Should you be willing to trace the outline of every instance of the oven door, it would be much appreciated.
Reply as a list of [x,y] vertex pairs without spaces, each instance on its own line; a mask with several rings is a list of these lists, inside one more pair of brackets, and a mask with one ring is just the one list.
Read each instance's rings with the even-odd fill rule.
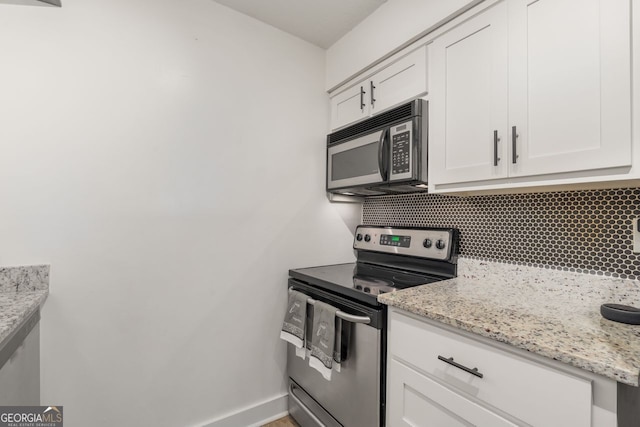
[[[337,296],[327,297],[328,293],[311,289],[308,285],[289,280],[290,286],[316,300],[320,300],[333,305],[341,311],[352,315],[371,319],[371,324],[342,320],[342,330],[340,334],[342,343],[342,359],[340,372],[334,370],[330,381],[325,380],[319,372],[309,366],[309,359],[296,356],[294,347],[288,343],[287,356],[287,371],[289,378],[289,413],[303,426],[318,426],[374,427],[383,425],[384,399],[384,375],[383,333],[384,309],[361,306]],[[311,334],[310,330],[313,320],[313,305],[308,305],[307,310],[307,337]]]
[[327,190],[342,188],[357,187],[385,183],[388,171],[386,165],[388,161],[388,129],[383,129],[349,141],[329,146],[327,150]]

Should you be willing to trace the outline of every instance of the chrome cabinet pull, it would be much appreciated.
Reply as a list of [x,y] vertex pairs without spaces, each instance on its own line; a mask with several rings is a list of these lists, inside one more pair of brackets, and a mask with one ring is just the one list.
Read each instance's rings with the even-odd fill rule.
[[465,371],[477,377],[482,378],[483,378],[483,374],[479,372],[478,373],[478,368],[474,368],[472,369],[458,363],[454,361],[453,357],[448,358],[444,358],[443,356],[438,355],[438,359],[442,361],[455,367]]
[[516,126],[512,126],[512,163],[516,165],[518,157],[517,152],[517,147],[516,143],[518,135],[516,130]]
[[364,96],[365,92],[363,88],[363,86],[361,86],[360,89],[360,98],[361,110],[364,111],[365,104],[364,101]]
[[499,143],[500,139],[498,136],[498,131],[494,129],[494,141],[493,139],[494,147],[494,163],[493,161],[494,166],[498,166],[498,162],[501,160],[498,156],[498,141]]
[[376,88],[373,83],[373,81],[370,81],[370,90],[371,104],[372,108],[374,106],[375,98],[374,93],[374,89],[376,89]]

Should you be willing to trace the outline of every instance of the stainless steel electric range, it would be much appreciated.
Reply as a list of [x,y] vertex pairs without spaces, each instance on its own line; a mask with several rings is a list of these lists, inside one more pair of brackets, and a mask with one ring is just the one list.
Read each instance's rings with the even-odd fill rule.
[[308,295],[307,322],[307,337],[311,334],[314,301],[323,301],[337,308],[336,343],[340,360],[340,372],[334,372],[330,381],[325,380],[320,373],[309,367],[308,361],[296,356],[294,346],[288,345],[287,371],[289,379],[289,413],[303,427],[314,426],[372,427],[385,425],[386,333],[386,307],[377,301],[377,295],[456,277],[458,246],[458,230],[450,228],[409,228],[366,226],[357,226],[353,247],[356,252],[357,262],[351,263],[289,270],[288,287]]

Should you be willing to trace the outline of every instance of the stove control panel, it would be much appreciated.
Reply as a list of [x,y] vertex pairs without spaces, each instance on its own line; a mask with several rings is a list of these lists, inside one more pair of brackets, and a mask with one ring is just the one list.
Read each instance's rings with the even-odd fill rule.
[[365,226],[361,225],[357,227],[354,240],[354,249],[411,256],[439,260],[449,260],[453,254],[454,242],[457,233],[455,229],[439,228],[408,228]]

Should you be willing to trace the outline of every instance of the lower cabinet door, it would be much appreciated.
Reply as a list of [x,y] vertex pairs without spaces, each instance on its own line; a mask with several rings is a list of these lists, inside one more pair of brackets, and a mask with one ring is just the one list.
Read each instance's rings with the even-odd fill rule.
[[388,367],[387,425],[394,427],[406,426],[417,427],[445,427],[468,426],[489,427],[518,426],[513,423],[450,389],[395,360],[390,360]]

